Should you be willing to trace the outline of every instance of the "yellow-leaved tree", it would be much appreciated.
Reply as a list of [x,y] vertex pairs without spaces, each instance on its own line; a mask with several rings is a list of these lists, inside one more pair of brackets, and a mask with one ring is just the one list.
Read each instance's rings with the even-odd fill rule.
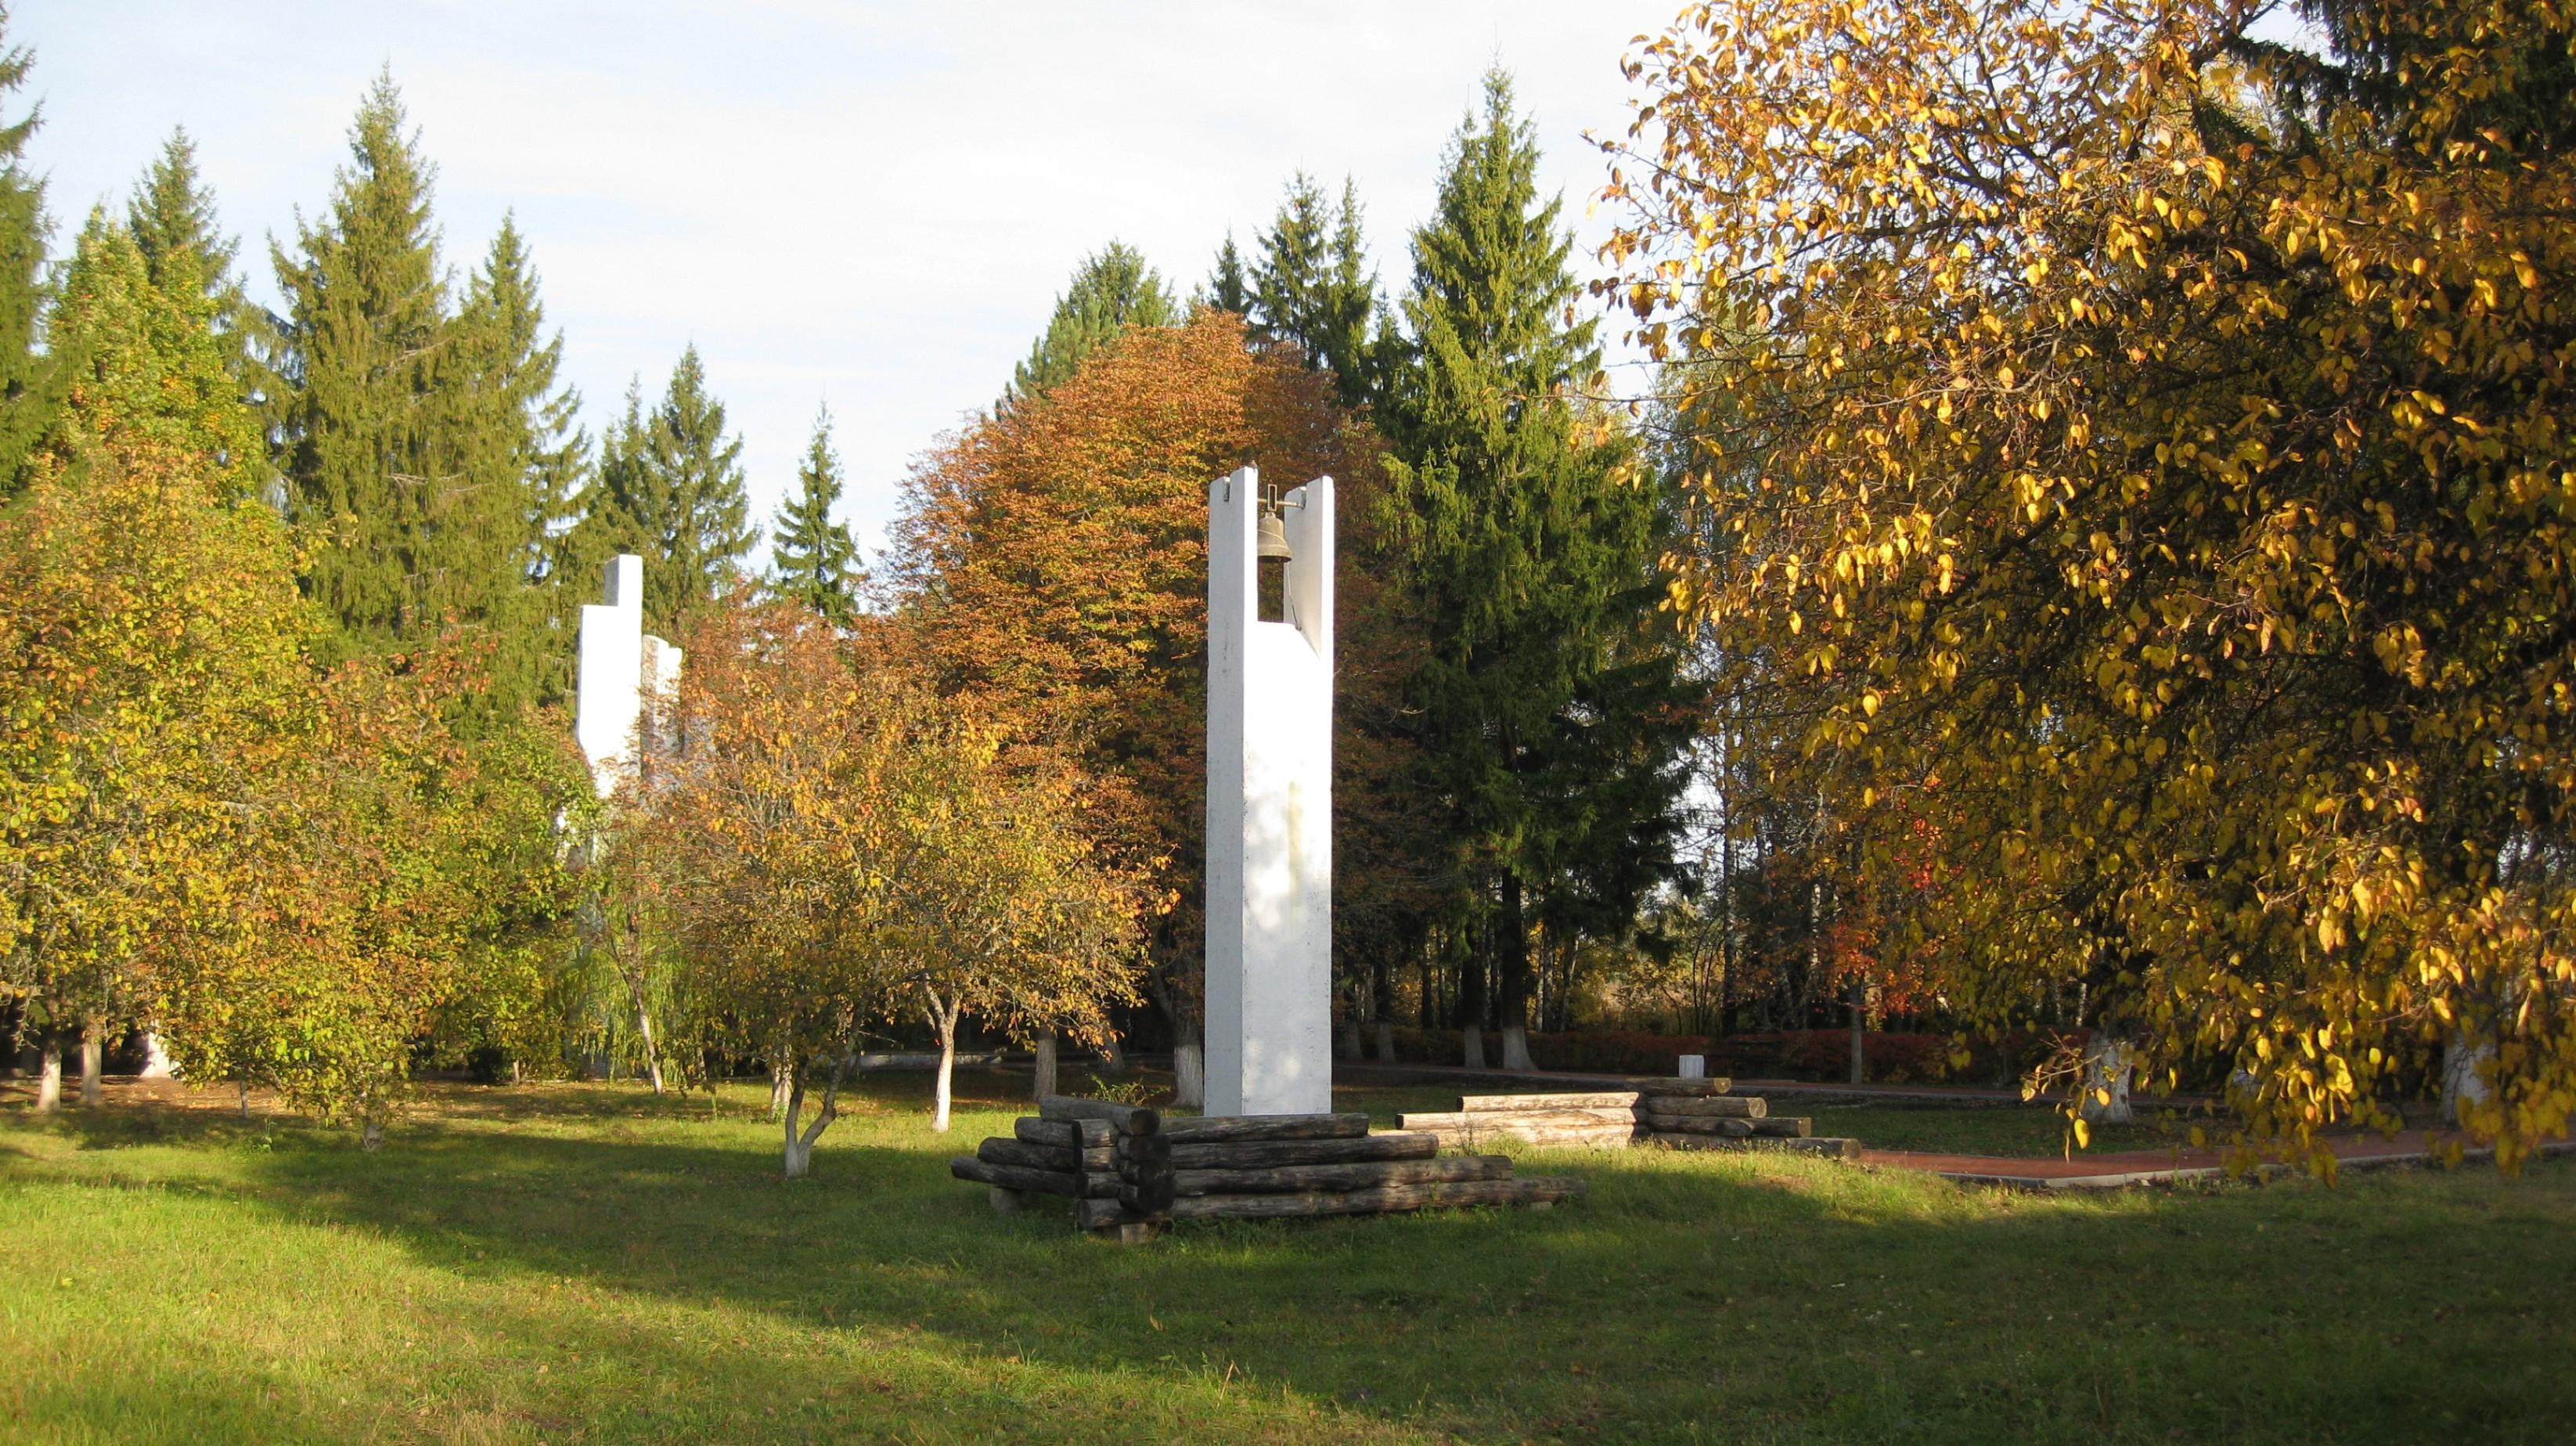
[[2297,1150],[2339,1120],[2395,1124],[2395,1104],[2451,1075],[2460,1120],[2510,1167],[2576,1108],[2576,971],[2567,870],[2576,773],[2576,445],[2567,432],[2576,212],[2576,18],[2517,0],[2317,0],[2322,56],[2257,41],[2262,3],[2022,0],[1733,0],[1693,7],[1631,58],[1644,103],[1616,155],[1610,197],[1627,208],[1605,285],[1671,367],[1706,525],[1673,593],[1789,723],[1772,766],[1814,788],[1866,873],[1896,865],[1906,829],[1937,829],[1953,871],[1904,927],[1946,940],[1950,1002],[2001,1023],[2051,979],[2086,985],[2097,1024],[2084,1097],[2095,1112],[2123,1104],[2129,1068],[2231,1077],[2252,1138]]
[[682,747],[621,799],[607,848],[637,861],[651,914],[678,941],[686,992],[714,1047],[765,1058],[782,1086],[784,1174],[803,1176],[871,1028],[926,1002],[942,1043],[938,1123],[944,1129],[955,1027],[963,1010],[1022,1034],[1059,1029],[1098,1037],[1109,1005],[1132,1000],[1139,959],[1136,889],[1093,859],[1079,824],[1079,781],[1060,769],[1002,757],[1000,729],[975,717],[969,700],[941,698],[919,683],[888,626],[862,627],[855,639],[799,604],[736,605],[712,613],[693,634],[677,709]]

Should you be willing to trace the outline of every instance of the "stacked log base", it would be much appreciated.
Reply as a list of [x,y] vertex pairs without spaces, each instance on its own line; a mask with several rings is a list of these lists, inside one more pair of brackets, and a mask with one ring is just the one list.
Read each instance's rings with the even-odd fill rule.
[[1018,1120],[1012,1138],[987,1138],[974,1156],[952,1160],[952,1175],[991,1186],[995,1210],[1013,1212],[1039,1194],[1070,1197],[1081,1226],[1141,1239],[1170,1221],[1359,1214],[1474,1205],[1548,1205],[1583,1194],[1584,1181],[1560,1177],[1514,1177],[1508,1156],[1439,1157],[1441,1137],[1421,1131],[1371,1134],[1366,1114],[1163,1119],[1152,1110],[1049,1096],[1037,1117]]
[[1400,1115],[1402,1130],[1433,1134],[1444,1148],[1469,1149],[1506,1141],[1544,1145],[1623,1146],[1648,1141],[1701,1150],[1783,1150],[1845,1159],[1857,1153],[1854,1140],[1813,1138],[1810,1119],[1770,1116],[1764,1099],[1733,1095],[1727,1079],[1641,1080],[1636,1090],[1610,1092],[1465,1096],[1457,1112]]

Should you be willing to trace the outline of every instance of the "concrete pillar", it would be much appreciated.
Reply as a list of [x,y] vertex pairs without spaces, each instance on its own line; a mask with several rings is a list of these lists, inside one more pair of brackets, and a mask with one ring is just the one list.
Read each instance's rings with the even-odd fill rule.
[[643,631],[643,560],[635,554],[620,554],[606,564],[603,603],[582,606],[575,719],[576,737],[592,768],[596,787],[604,798],[633,770],[637,743],[652,744],[654,740],[639,738],[639,728],[646,722],[645,701],[676,689],[683,651]]
[[1331,1109],[1330,959],[1333,490],[1330,477],[1319,477],[1283,498],[1285,530],[1293,555],[1284,570],[1285,619],[1265,622],[1258,615],[1259,580],[1255,549],[1260,503],[1257,471],[1248,466],[1212,485],[1210,494],[1206,893],[1206,1112],[1211,1115],[1322,1113]]

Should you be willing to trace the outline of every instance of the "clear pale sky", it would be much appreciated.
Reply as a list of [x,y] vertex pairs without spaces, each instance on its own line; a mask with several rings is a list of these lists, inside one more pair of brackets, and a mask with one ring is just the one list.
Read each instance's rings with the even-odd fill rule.
[[1605,167],[1582,133],[1623,134],[1632,111],[1619,64],[1633,37],[1668,24],[1678,3],[1000,3],[947,6],[748,0],[725,4],[528,0],[146,3],[142,0],[17,0],[7,39],[32,48],[44,122],[31,147],[63,249],[93,203],[119,205],[175,124],[191,131],[255,296],[275,302],[266,244],[323,209],[355,106],[380,65],[390,65],[437,172],[435,206],[451,268],[475,265],[505,210],[516,210],[594,434],[639,372],[650,397],[694,340],[741,436],[755,511],[766,519],[791,482],[818,404],[829,401],[850,480],[844,513],[873,551],[909,460],[998,394],[1078,259],[1114,237],[1140,247],[1181,292],[1202,280],[1227,229],[1248,249],[1294,170],[1358,182],[1383,287],[1396,292],[1409,271],[1408,231],[1428,213],[1441,154],[1493,62],[1511,70],[1545,147],[1543,189],[1560,190],[1583,245],[1599,239],[1610,218],[1585,218]]

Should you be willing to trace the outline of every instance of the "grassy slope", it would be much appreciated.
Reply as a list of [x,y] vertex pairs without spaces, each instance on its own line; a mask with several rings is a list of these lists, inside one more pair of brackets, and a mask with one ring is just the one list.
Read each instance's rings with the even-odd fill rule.
[[997,1219],[943,1161],[1011,1118],[1002,1079],[969,1079],[958,1133],[940,1140],[911,1109],[919,1079],[890,1079],[826,1137],[812,1181],[779,1183],[774,1138],[749,1091],[672,1107],[617,1085],[441,1092],[429,1116],[370,1157],[339,1134],[142,1105],[39,1124],[17,1108],[0,1117],[0,1360],[0,1437],[75,1440],[1077,1440],[1956,1439],[2562,1439],[2576,1413],[2564,1303],[2576,1281],[2576,1169],[2546,1163],[2525,1179],[2399,1172],[2314,1184],[2052,1199],[1788,1158],[1532,1151],[1526,1166],[1587,1174],[1593,1198],[1558,1210],[1189,1228],[1142,1250],[1077,1238],[1051,1213]]

